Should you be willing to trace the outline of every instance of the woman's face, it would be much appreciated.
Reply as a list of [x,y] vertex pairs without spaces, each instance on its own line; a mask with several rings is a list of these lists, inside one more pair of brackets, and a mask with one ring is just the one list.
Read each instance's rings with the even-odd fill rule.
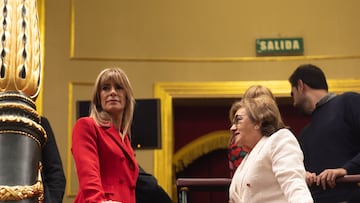
[[101,106],[103,110],[107,112],[114,117],[122,114],[125,108],[126,104],[126,93],[123,87],[111,81],[107,81],[109,82],[104,82],[101,87],[100,96]]
[[251,121],[245,108],[241,108],[236,111],[234,118],[233,123],[230,129],[232,133],[233,138],[236,145],[249,147],[251,149],[255,146],[258,141],[260,140],[261,136],[260,130],[258,125]]

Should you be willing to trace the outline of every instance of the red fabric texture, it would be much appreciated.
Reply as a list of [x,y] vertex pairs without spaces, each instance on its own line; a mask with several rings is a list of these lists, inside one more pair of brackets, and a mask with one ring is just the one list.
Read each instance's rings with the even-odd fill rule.
[[86,117],[78,119],[73,129],[72,144],[72,151],[77,171],[79,182],[79,189],[76,197],[74,203],[96,203],[108,200],[112,200],[127,203],[135,203],[135,188],[139,169],[127,135],[123,141],[122,141],[117,130],[114,126],[105,127],[96,125],[93,119]]
[[238,146],[234,143],[229,145],[228,154],[229,165],[230,173],[230,177],[234,177],[233,176],[237,168],[241,163],[244,158],[250,150],[245,147]]

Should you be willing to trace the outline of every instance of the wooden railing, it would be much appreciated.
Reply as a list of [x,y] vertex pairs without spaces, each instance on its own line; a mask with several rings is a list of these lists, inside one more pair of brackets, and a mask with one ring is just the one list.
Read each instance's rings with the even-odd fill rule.
[[[190,191],[227,191],[229,187],[231,182],[231,178],[178,178],[176,182],[178,193],[179,203],[187,203],[187,193]],[[335,181],[338,183],[356,183],[360,184],[360,175],[348,175],[339,178]]]

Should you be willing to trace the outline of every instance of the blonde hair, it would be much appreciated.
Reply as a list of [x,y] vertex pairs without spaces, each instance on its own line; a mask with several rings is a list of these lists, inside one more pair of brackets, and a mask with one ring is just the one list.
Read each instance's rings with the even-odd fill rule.
[[267,95],[261,95],[254,98],[245,98],[241,100],[239,104],[240,108],[246,108],[248,116],[251,121],[260,125],[261,133],[264,136],[269,136],[278,130],[285,127],[284,123],[281,116],[279,109],[274,99]]
[[131,124],[133,119],[133,115],[135,104],[135,100],[131,86],[128,78],[126,74],[122,69],[118,68],[107,68],[102,71],[98,76],[95,82],[90,109],[90,117],[93,118],[98,125],[108,125],[113,122],[112,118],[107,112],[103,111],[101,104],[100,94],[103,84],[110,81],[115,83],[120,86],[125,90],[126,94],[126,103],[122,118],[121,124],[120,128],[124,131],[121,133],[131,135]]
[[253,98],[257,97],[261,95],[267,95],[273,99],[275,100],[275,98],[273,94],[270,89],[264,86],[260,85],[253,85],[248,88],[244,94],[243,98]]
[[[257,97],[261,95],[267,95],[273,99],[274,100],[276,99],[270,89],[264,86],[260,85],[251,85],[245,92],[243,98],[253,98]],[[239,102],[241,101],[238,101],[234,102],[230,109],[229,114],[229,118],[231,123],[232,122],[234,118],[234,116],[236,112],[240,107],[239,106]]]

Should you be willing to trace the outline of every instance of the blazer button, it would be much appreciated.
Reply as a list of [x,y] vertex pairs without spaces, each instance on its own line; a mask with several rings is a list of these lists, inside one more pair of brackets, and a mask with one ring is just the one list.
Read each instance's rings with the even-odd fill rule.
[[134,170],[134,165],[133,164],[129,164],[129,168],[132,170]]

